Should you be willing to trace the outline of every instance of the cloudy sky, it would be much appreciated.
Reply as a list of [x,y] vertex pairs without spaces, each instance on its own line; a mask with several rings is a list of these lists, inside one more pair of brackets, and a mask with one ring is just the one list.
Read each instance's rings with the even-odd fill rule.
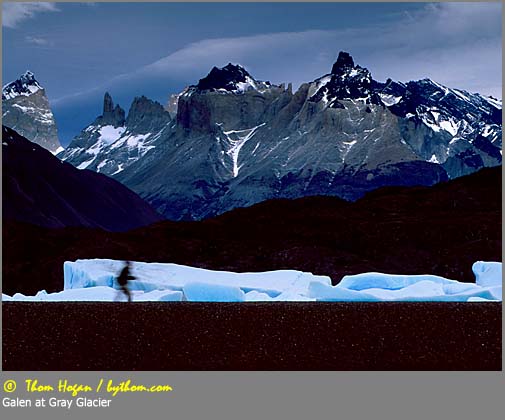
[[61,141],[64,146],[101,112],[103,94],[107,89],[127,112],[133,96],[143,94],[164,104],[169,96],[206,75],[213,66],[223,66],[229,62],[242,64],[255,78],[276,83],[291,82],[296,86],[328,73],[340,50],[350,52],[356,63],[368,68],[376,80],[392,79],[406,81],[428,77],[448,86],[502,98],[501,2],[488,3],[265,3],[216,3],[212,4],[174,3],[3,3],[3,84],[15,79],[29,68],[45,88],[57,120]]

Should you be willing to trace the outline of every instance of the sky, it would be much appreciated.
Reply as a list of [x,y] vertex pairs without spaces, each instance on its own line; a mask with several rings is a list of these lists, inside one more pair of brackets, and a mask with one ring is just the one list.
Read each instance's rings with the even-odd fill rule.
[[144,95],[165,105],[170,94],[180,92],[186,85],[195,84],[215,66],[221,67],[230,62],[243,65],[256,79],[280,83],[292,82],[295,87],[328,73],[340,50],[350,52],[356,64],[369,69],[376,80],[383,81],[389,78],[404,82],[428,77],[447,86],[502,98],[501,2],[487,3],[168,3],[3,3],[2,7],[3,85],[16,79],[29,68],[46,90],[57,123],[61,144],[65,146],[101,113],[104,93],[109,90],[114,100],[127,111],[134,97]]

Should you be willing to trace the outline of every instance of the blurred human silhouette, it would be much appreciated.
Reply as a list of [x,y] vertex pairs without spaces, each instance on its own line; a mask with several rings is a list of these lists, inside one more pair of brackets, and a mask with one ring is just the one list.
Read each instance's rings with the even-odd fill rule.
[[130,274],[131,261],[125,261],[125,265],[117,278],[117,282],[119,285],[122,292],[127,296],[128,302],[132,302],[132,296],[130,291],[128,287],[128,284],[129,280],[132,280],[136,278]]

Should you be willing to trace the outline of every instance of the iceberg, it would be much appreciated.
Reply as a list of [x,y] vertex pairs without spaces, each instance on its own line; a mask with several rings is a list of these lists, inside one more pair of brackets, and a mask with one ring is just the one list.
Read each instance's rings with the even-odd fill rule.
[[310,284],[309,289],[310,295],[320,301],[434,301],[446,302],[489,301],[502,301],[502,286],[482,287],[477,284],[463,283],[431,275],[395,275],[379,273],[363,273],[357,275],[345,276],[340,283],[335,286],[330,286],[318,284]]
[[476,277],[476,284],[483,287],[502,286],[502,263],[496,262],[488,262],[478,261],[473,264],[472,269],[473,272]]
[[[404,301],[476,302],[502,301],[501,263],[476,261],[472,267],[476,279],[476,283],[464,283],[434,275],[403,275],[371,272],[344,276],[338,284],[333,286],[329,277],[293,270],[284,270],[249,273],[240,273],[210,270],[168,263],[154,263],[132,262],[131,273],[135,278],[129,285],[134,301],[166,301],[231,302],[326,301],[359,302]],[[47,293],[44,289],[32,297],[17,293],[13,296],[2,294],[2,301],[104,301],[127,300],[116,283],[116,277],[124,265],[123,261],[99,259],[64,262],[64,287],[62,292]]]
[[[169,263],[154,263],[132,262],[131,273],[136,279],[130,282],[131,289],[147,291],[156,290],[177,290],[182,291],[185,285],[191,283],[208,284],[239,287],[246,293],[253,290],[265,293],[272,297],[278,296],[283,292],[288,290],[302,295],[306,295],[309,283],[313,281],[331,285],[331,279],[327,276],[319,276],[294,270],[284,270],[249,273],[239,273],[210,270]],[[101,259],[90,259],[64,263],[64,290],[76,288],[84,288],[100,286],[115,287],[115,278],[124,266],[124,261]]]

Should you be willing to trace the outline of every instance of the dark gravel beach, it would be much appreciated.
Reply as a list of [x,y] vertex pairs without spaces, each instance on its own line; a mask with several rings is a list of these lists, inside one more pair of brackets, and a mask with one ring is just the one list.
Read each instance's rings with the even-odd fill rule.
[[3,370],[270,370],[502,370],[502,314],[501,303],[437,303],[433,302],[393,303],[280,302],[276,303],[128,303],[66,302],[48,303],[4,302],[3,307]]

